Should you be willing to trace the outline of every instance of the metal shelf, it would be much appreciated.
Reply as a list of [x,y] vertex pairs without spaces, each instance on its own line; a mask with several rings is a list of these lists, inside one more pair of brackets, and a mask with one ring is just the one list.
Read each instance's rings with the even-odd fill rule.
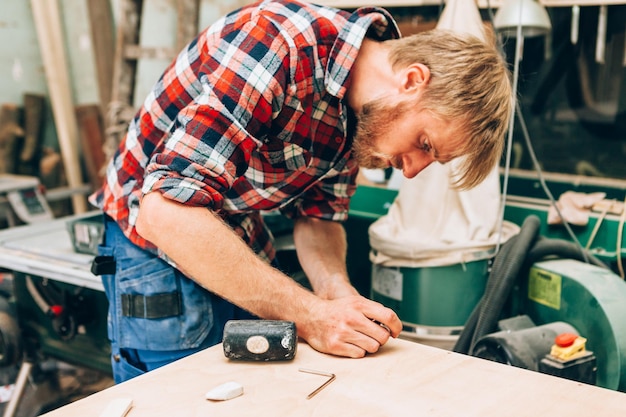
[[[370,2],[362,0],[313,0],[312,3],[340,8],[356,8],[364,6],[397,7],[413,7],[438,5],[441,4],[441,0],[379,0]],[[626,0],[539,0],[540,3],[547,7],[570,7],[575,5],[582,6],[617,5],[622,4],[626,4]],[[478,0],[478,4],[480,8],[486,8],[488,5],[494,8],[500,7],[504,0]]]

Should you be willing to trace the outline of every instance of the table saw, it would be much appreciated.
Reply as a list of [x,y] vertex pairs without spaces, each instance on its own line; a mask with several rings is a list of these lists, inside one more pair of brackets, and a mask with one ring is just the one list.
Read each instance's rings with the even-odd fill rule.
[[[93,255],[76,251],[67,226],[74,221],[98,216],[97,211],[75,216],[6,229],[0,232],[0,266],[13,272],[14,278],[14,296],[13,301],[20,326],[23,348],[27,357],[51,356],[73,364],[85,366],[110,373],[109,345],[106,327],[107,302],[100,279],[89,272]],[[63,309],[57,316],[48,310],[52,307]]]

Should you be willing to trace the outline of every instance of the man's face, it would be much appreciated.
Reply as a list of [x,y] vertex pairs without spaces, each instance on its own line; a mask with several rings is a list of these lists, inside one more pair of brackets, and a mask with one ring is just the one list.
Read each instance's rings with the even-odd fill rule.
[[392,166],[403,171],[405,177],[412,178],[433,162],[445,163],[459,155],[459,150],[464,140],[460,123],[447,122],[427,111],[416,109],[415,104],[406,102],[391,105],[388,97],[367,102],[357,116],[357,125],[353,145],[353,152],[360,166],[366,168],[386,168]]

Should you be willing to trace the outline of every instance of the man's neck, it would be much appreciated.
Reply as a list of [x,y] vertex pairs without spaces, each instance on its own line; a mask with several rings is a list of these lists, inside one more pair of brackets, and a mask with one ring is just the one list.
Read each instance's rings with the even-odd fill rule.
[[350,84],[347,91],[347,103],[356,113],[360,112],[363,104],[373,99],[381,97],[388,94],[393,88],[393,71],[389,62],[388,49],[383,43],[364,38],[356,60],[351,70],[350,80]]

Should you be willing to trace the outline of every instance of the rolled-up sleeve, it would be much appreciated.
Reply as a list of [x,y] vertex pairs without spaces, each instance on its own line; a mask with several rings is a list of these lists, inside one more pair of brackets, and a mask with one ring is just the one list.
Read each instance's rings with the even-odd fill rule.
[[[198,49],[201,62],[198,71],[201,91],[190,103],[179,111],[167,138],[153,154],[146,168],[142,193],[158,191],[168,198],[187,205],[209,207],[217,210],[222,207],[224,195],[238,178],[244,174],[249,167],[251,155],[262,143],[256,138],[258,133],[271,124],[272,115],[278,112],[284,96],[284,88],[289,78],[289,50],[273,25],[260,17],[236,28],[226,27],[219,33],[208,32],[199,42]],[[175,72],[186,66],[184,62],[172,66],[169,71]],[[180,74],[166,74],[163,78],[184,76],[184,71]],[[180,55],[179,60],[188,60],[190,54]]]

